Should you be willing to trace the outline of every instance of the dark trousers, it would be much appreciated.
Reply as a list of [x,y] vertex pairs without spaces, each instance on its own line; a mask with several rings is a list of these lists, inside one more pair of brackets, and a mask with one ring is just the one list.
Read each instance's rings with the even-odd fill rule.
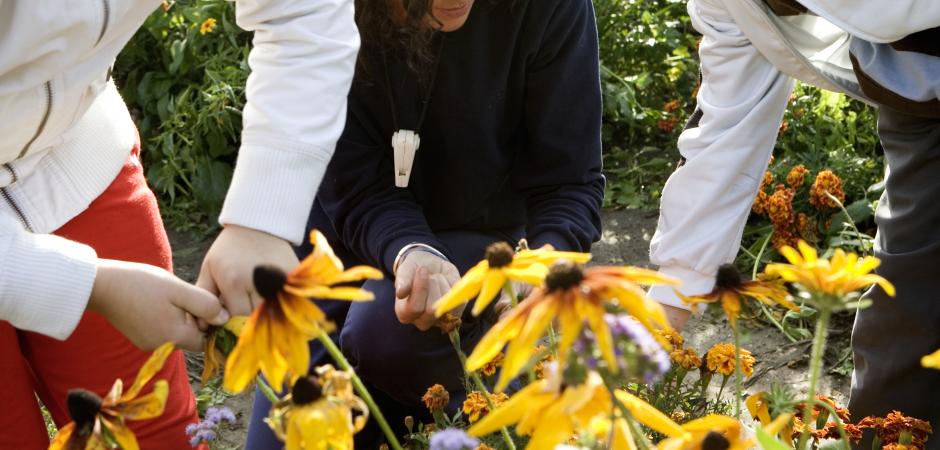
[[[921,368],[920,358],[940,348],[940,120],[919,118],[883,108],[879,114],[879,134],[886,154],[888,169],[885,191],[879,203],[876,216],[878,230],[874,254],[883,261],[877,272],[897,286],[897,298],[887,297],[881,289],[874,288],[867,294],[873,301],[872,306],[858,312],[852,337],[855,367],[849,408],[855,421],[869,415],[882,416],[894,410],[931,422],[935,434],[927,442],[928,450],[940,450],[940,371]],[[871,449],[869,434],[858,448]]]
[[[465,397],[464,373],[449,338],[436,327],[423,332],[410,324],[401,324],[395,316],[393,278],[366,282],[362,287],[374,293],[376,299],[371,302],[318,301],[317,303],[338,326],[333,336],[372,394],[386,418],[398,436],[406,435],[403,419],[410,414],[418,421],[430,422],[430,417],[421,400],[428,387],[437,384],[443,385],[451,394],[450,413],[457,409]],[[487,246],[496,241],[512,241],[518,237],[498,232],[449,231],[436,234],[438,239],[447,246],[454,265],[463,273],[482,259]],[[256,392],[246,446],[246,450],[279,449],[283,447],[263,421],[270,408],[270,403],[260,392]],[[460,331],[462,350],[468,354],[495,320],[491,307],[479,317],[472,317],[467,307]],[[366,428],[356,436],[356,448],[378,448],[383,434],[371,419]],[[332,363],[324,348],[316,341],[310,341],[312,365]],[[353,263],[350,254],[340,247],[337,252],[349,268]],[[328,223],[312,223],[329,235]],[[299,256],[304,256],[311,250],[301,248]]]

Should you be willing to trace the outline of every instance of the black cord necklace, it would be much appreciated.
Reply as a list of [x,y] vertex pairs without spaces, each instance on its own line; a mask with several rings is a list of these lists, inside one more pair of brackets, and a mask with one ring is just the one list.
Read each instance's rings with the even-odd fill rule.
[[393,129],[398,130],[393,133],[392,138],[393,157],[395,169],[395,183],[397,187],[404,188],[408,186],[415,155],[420,145],[420,137],[418,133],[423,125],[430,102],[437,75],[443,47],[445,35],[441,34],[431,73],[430,81],[427,86],[418,120],[413,130],[399,128],[397,113],[397,107],[393,93],[386,54],[383,52],[383,59],[387,92],[392,115]]

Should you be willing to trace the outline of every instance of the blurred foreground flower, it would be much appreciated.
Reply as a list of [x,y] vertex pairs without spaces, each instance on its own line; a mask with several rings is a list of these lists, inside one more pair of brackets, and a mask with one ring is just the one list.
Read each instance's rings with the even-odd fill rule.
[[[265,421],[279,439],[285,442],[285,450],[353,450],[353,435],[364,427],[369,415],[369,411],[364,402],[353,393],[350,374],[336,369],[329,365],[316,367],[316,374],[298,378],[291,389],[291,394],[283,401],[274,405]],[[353,411],[358,414],[353,420]]]
[[690,304],[720,302],[732,328],[737,328],[737,321],[741,311],[741,297],[749,297],[768,305],[778,304],[794,311],[799,311],[798,307],[789,300],[789,294],[786,288],[781,284],[771,281],[752,280],[748,281],[743,280],[741,275],[733,264],[726,264],[719,267],[716,277],[716,283],[714,289],[709,293],[702,296],[687,297],[676,291],[682,300]]
[[475,450],[480,444],[479,440],[470,436],[461,429],[453,428],[448,428],[431,434],[429,446],[429,450]]
[[587,253],[567,252],[557,251],[546,248],[535,250],[523,250],[514,255],[511,247],[504,242],[496,242],[487,247],[484,259],[466,273],[437,303],[435,313],[438,318],[458,306],[476,297],[472,313],[475,316],[479,315],[493,300],[508,281],[517,281],[527,283],[534,286],[541,285],[549,271],[548,267],[556,261],[563,259],[583,264],[590,260],[591,255]]
[[89,391],[82,389],[74,389],[69,392],[67,400],[69,414],[73,421],[60,429],[49,446],[49,450],[100,449],[119,447],[123,450],[140,450],[136,437],[126,425],[124,421],[136,421],[156,418],[163,414],[168,392],[168,384],[166,380],[159,380],[155,382],[151,393],[138,397],[142,389],[163,366],[166,360],[172,353],[174,348],[172,343],[167,343],[156,349],[148,360],[144,363],[130,388],[124,393],[122,380],[116,380],[111,390],[104,399]]
[[922,357],[921,362],[922,366],[926,368],[940,369],[940,350],[938,350],[933,353],[929,355]]
[[359,266],[344,271],[343,264],[335,255],[322,234],[315,230],[310,235],[314,251],[287,275],[277,267],[259,266],[254,271],[255,288],[265,301],[255,309],[245,325],[237,344],[227,359],[223,386],[230,392],[238,393],[245,389],[260,370],[277,391],[308,371],[310,358],[307,342],[317,337],[322,329],[329,330],[333,325],[328,322],[325,313],[309,298],[355,301],[368,301],[373,299],[372,293],[353,287],[332,287],[338,284],[382,278],[381,272],[371,267]]
[[[537,289],[526,299],[494,325],[481,340],[467,360],[466,370],[477,371],[493,358],[509,343],[496,387],[500,392],[526,365],[534,354],[533,349],[555,319],[559,320],[561,337],[558,346],[559,362],[566,361],[568,352],[579,335],[586,321],[594,336],[601,354],[612,371],[618,368],[610,329],[604,317],[607,305],[621,307],[650,331],[670,328],[662,306],[646,297],[645,291],[635,283],[649,284],[653,283],[672,284],[677,282],[653,271],[629,267],[594,267],[585,269],[568,261],[560,261],[552,266],[543,286]],[[656,335],[663,345],[668,347],[668,342]]]

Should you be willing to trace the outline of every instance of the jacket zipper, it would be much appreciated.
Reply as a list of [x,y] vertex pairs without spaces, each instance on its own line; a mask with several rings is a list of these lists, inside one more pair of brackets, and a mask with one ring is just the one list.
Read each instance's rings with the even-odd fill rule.
[[110,19],[110,4],[108,0],[102,0],[103,8],[103,12],[104,18],[99,36],[95,43],[95,47],[100,43],[104,36],[108,27]]
[[[31,232],[34,232],[34,230],[18,204],[14,200],[6,187],[2,187],[0,190],[0,195],[11,207],[21,223],[25,228]],[[8,164],[3,164],[3,168],[7,170],[12,176],[12,183],[16,183],[18,180],[18,176],[14,169]]]
[[30,147],[41,134],[45,128],[52,110],[53,100],[53,94],[52,81],[47,81],[45,84],[47,99],[46,110],[42,119],[34,135],[24,146],[16,159],[19,159],[26,155]]

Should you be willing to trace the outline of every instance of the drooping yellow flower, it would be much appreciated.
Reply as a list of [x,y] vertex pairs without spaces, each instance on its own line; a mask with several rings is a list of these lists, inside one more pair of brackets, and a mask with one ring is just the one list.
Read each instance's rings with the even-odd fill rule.
[[536,286],[542,284],[549,271],[548,267],[556,261],[564,259],[583,264],[590,260],[590,253],[565,252],[557,251],[546,248],[535,250],[522,250],[514,255],[509,245],[504,242],[497,242],[486,248],[485,259],[469,270],[437,303],[435,313],[438,318],[458,306],[476,297],[472,313],[476,317],[489,305],[508,281],[518,281]]
[[[353,435],[364,427],[369,415],[369,410],[365,403],[353,393],[350,374],[336,370],[331,366],[327,365],[316,368],[316,376],[307,376],[298,378],[293,386],[289,397],[273,406],[266,422],[280,440],[285,442],[285,450],[353,450]],[[353,412],[358,412],[357,416],[353,420]]]
[[[476,391],[469,393],[462,406],[463,413],[467,416],[469,423],[473,424],[479,420],[481,416],[484,416],[490,412],[489,405],[483,393]],[[489,397],[497,409],[510,398],[504,393],[493,393]]]
[[940,349],[932,353],[921,358],[921,363],[924,368],[940,369]]
[[799,311],[799,307],[789,300],[789,294],[786,288],[781,284],[771,281],[754,280],[744,281],[733,264],[726,264],[719,267],[716,277],[716,284],[712,291],[702,296],[687,297],[676,291],[682,300],[691,304],[720,302],[732,328],[736,328],[741,309],[741,297],[749,297],[768,305],[781,305],[793,311]]
[[124,393],[122,380],[116,380],[111,390],[103,399],[94,393],[83,389],[76,389],[69,392],[67,399],[69,414],[73,421],[60,429],[49,446],[49,450],[96,449],[112,448],[115,444],[123,450],[139,450],[137,439],[124,422],[152,419],[162,415],[168,394],[168,384],[166,380],[159,380],[155,382],[151,393],[138,397],[141,390],[163,366],[166,360],[172,353],[174,348],[172,343],[167,343],[158,348],[144,364],[130,388]]
[[254,278],[256,289],[266,300],[251,314],[234,349],[227,359],[223,384],[228,391],[238,393],[245,389],[260,370],[275,389],[280,389],[308,371],[310,357],[307,342],[317,337],[322,329],[329,330],[333,325],[327,321],[325,313],[308,298],[354,301],[368,301],[373,299],[372,293],[353,287],[332,287],[337,284],[382,278],[381,272],[371,267],[359,266],[344,271],[342,263],[334,254],[323,235],[315,230],[310,233],[314,251],[288,274],[270,266],[260,266],[255,269]]
[[[612,404],[609,392],[598,374],[590,371],[583,384],[578,385],[562,387],[559,374],[556,370],[551,376],[528,385],[513,395],[500,407],[485,416],[469,428],[468,433],[473,436],[481,437],[513,424],[517,424],[515,430],[518,434],[531,436],[526,448],[532,450],[545,450],[554,449],[556,445],[565,442],[578,429],[586,429],[594,418],[601,416],[610,416]],[[619,450],[627,447],[613,447]]]
[[[617,370],[611,333],[604,319],[605,305],[610,304],[619,305],[653,333],[658,329],[670,328],[662,307],[656,302],[647,298],[644,291],[636,283],[653,283],[676,284],[676,282],[653,271],[629,267],[596,267],[584,269],[579,265],[566,261],[561,261],[553,265],[546,279],[546,284],[535,291],[489,330],[467,359],[466,367],[467,371],[476,371],[492,359],[509,343],[496,388],[499,392],[525,367],[533,355],[537,343],[552,322],[557,319],[560,326],[560,337],[558,349],[558,361],[565,362],[572,345],[586,323],[594,334],[601,353],[611,370]],[[656,335],[664,347],[669,347],[668,341]]]
[[[726,376],[731,376],[735,371],[736,362],[734,345],[730,343],[719,343],[710,348],[706,354],[706,367],[710,372],[717,373]],[[743,348],[740,349],[741,369],[743,374],[749,378],[753,374],[753,367],[756,361],[751,352]]]
[[200,34],[203,35],[210,33],[216,28],[217,24],[216,19],[212,18],[207,18],[200,26]]
[[791,264],[770,263],[765,270],[766,274],[778,276],[786,281],[798,284],[810,292],[841,297],[877,283],[889,296],[895,296],[895,287],[881,276],[871,273],[881,263],[878,258],[869,256],[860,258],[854,253],[846,253],[840,249],[836,249],[831,260],[819,258],[815,249],[801,240],[798,244],[799,252],[791,247],[784,247],[779,251]]
[[754,444],[743,436],[741,423],[732,418],[718,415],[710,415],[694,420],[682,425],[678,424],[653,406],[625,391],[619,390],[614,393],[618,401],[629,410],[632,416],[639,422],[668,437],[657,445],[657,450],[708,450],[713,449],[746,450]]

